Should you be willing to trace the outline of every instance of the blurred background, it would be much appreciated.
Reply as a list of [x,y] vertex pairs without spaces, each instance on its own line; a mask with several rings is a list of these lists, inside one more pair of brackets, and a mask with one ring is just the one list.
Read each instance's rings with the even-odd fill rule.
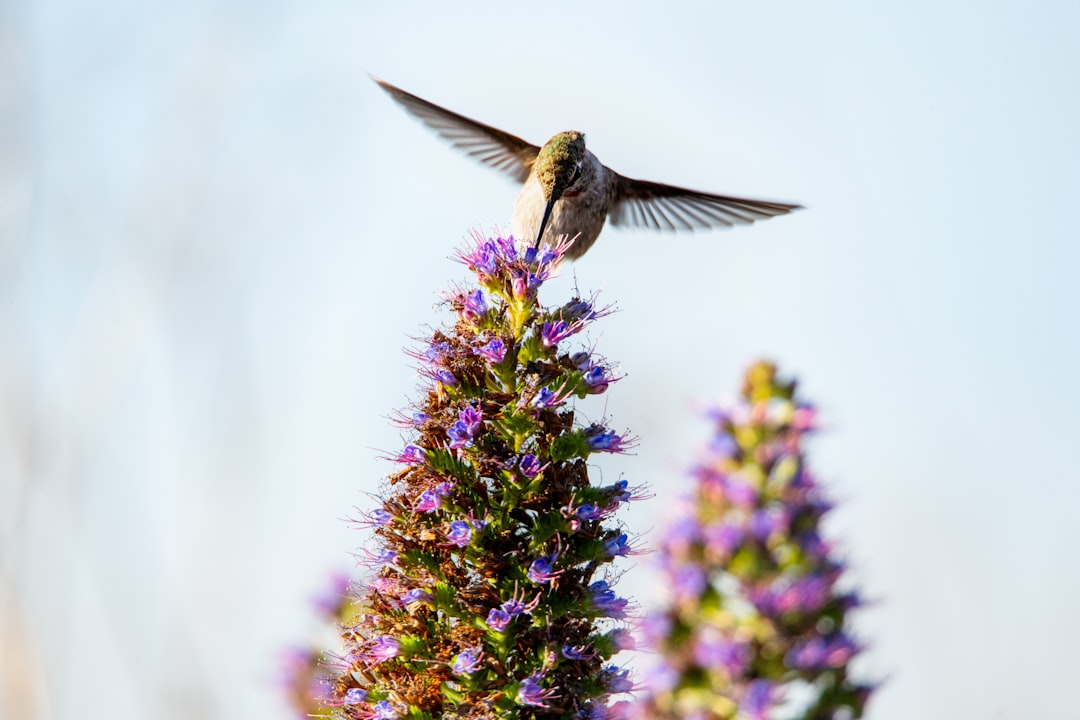
[[[736,388],[742,369],[759,355],[776,359],[821,406],[828,430],[811,443],[811,464],[841,504],[829,526],[873,605],[856,618],[869,650],[862,669],[888,681],[871,705],[871,718],[1076,718],[1073,675],[1080,630],[1073,617],[1080,581],[1074,540],[1080,410],[1076,209],[1080,194],[1080,4],[994,2],[546,3],[542,5],[340,2],[2,2],[0,11],[0,716],[7,718],[289,718],[276,684],[282,650],[318,631],[310,602],[365,538],[347,523],[391,467],[378,457],[403,442],[385,417],[407,402],[419,380],[401,350],[443,320],[437,293],[466,272],[447,257],[471,228],[507,227],[516,186],[447,147],[376,88],[367,73],[537,143],[566,128],[587,131],[591,150],[622,174],[718,192],[801,202],[808,210],[737,231],[675,236],[608,229],[583,261],[566,267],[547,300],[561,303],[574,285],[620,307],[587,338],[627,376],[581,412],[641,436],[637,455],[604,459],[593,481],[649,483],[657,495],[626,518],[648,541],[687,484],[684,472],[708,430],[700,411]],[[638,558],[618,589],[650,605],[655,584],[647,559]]]

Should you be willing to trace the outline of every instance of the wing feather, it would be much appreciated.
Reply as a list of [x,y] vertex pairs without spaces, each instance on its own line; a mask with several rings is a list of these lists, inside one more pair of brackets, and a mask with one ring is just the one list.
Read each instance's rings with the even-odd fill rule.
[[690,230],[721,227],[731,227],[738,224],[748,224],[801,209],[801,205],[707,193],[664,184],[627,178],[616,173],[615,199],[609,215],[612,224],[618,226],[634,226],[662,230]]
[[518,137],[443,108],[377,78],[373,78],[394,100],[455,147],[484,163],[509,175],[519,182],[524,183],[540,148]]

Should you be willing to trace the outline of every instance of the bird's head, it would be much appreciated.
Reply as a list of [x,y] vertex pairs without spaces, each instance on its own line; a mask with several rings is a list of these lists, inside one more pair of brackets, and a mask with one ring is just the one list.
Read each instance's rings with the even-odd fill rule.
[[586,157],[585,135],[576,131],[566,131],[553,136],[541,149],[535,161],[534,171],[543,191],[545,199],[548,203],[553,203],[559,199],[566,190],[572,186],[582,173],[582,165]]

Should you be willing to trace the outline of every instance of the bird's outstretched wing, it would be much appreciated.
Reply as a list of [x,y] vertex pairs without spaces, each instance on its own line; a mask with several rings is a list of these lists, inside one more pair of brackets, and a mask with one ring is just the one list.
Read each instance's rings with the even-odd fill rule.
[[477,159],[508,174],[519,182],[525,183],[540,148],[513,135],[440,107],[377,78],[372,79],[406,109],[456,147]]
[[711,194],[653,182],[630,179],[616,173],[615,194],[609,213],[611,224],[618,226],[633,226],[663,230],[688,230],[729,227],[739,224],[747,224],[800,209],[800,205]]

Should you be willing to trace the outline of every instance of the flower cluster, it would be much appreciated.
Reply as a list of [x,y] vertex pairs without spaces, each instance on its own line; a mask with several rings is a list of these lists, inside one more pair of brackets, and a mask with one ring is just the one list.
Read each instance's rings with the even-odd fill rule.
[[860,604],[857,595],[838,586],[844,567],[820,532],[821,521],[831,506],[806,467],[802,447],[804,436],[815,428],[815,411],[795,398],[795,384],[779,382],[773,365],[761,362],[749,369],[739,402],[715,414],[716,431],[704,461],[693,470],[695,486],[685,513],[666,530],[658,553],[671,595],[670,607],[646,621],[646,632],[659,657],[647,700],[633,707],[631,715],[653,718],[760,719],[784,716],[812,719],[861,717],[872,686],[850,680],[847,666],[860,649],[846,623],[848,611]]
[[364,513],[364,524],[373,530],[375,546],[359,553],[369,577],[357,586],[355,621],[344,625],[331,704],[339,718],[603,718],[611,696],[631,687],[626,675],[610,663],[611,656],[630,645],[617,621],[628,617],[628,602],[612,591],[608,563],[632,551],[625,532],[609,519],[619,506],[637,496],[625,480],[601,488],[590,483],[585,462],[594,453],[622,453],[634,440],[603,425],[578,423],[571,399],[602,393],[617,379],[608,363],[572,340],[609,310],[579,297],[559,307],[543,308],[536,297],[569,245],[519,251],[512,239],[477,237],[458,257],[478,278],[478,287],[456,288],[447,299],[457,319],[452,328],[435,331],[427,345],[413,353],[424,381],[421,400],[398,417],[410,434],[409,443],[392,458],[401,468],[391,476],[379,508]]
[[[332,700],[333,688],[336,678],[332,668],[327,665],[321,643],[303,647],[291,647],[283,653],[281,682],[289,702],[299,718],[324,715],[329,711],[329,704]],[[324,622],[338,625],[352,621],[356,608],[349,598],[349,579],[345,574],[335,573],[330,579],[330,585],[324,593],[313,599],[313,605],[319,616]]]

